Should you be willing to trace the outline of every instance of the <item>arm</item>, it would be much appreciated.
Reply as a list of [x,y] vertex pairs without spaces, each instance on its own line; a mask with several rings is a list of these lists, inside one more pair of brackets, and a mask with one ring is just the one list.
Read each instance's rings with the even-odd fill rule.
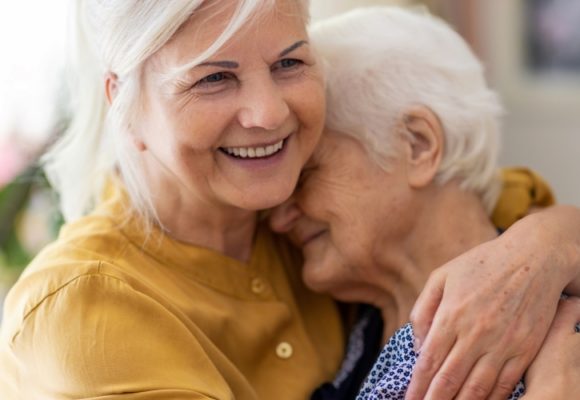
[[505,399],[537,353],[552,321],[560,295],[565,290],[570,293],[578,293],[580,289],[580,209],[567,206],[557,206],[528,216],[518,222],[496,239],[473,249],[435,271],[428,281],[415,306],[411,317],[421,352],[406,399]]
[[553,322],[549,333],[539,353],[526,373],[525,379],[527,388],[524,400],[542,400],[549,399],[556,400],[574,398],[580,391],[580,333],[575,331],[574,327],[580,319],[580,298],[570,298],[560,302],[556,316]]
[[86,274],[73,279],[56,292],[46,297],[27,315],[12,342],[12,351],[19,364],[27,367],[20,372],[18,392],[23,398],[66,398],[85,399],[92,398],[153,400],[170,398],[189,399],[233,399],[232,392],[208,354],[208,349],[202,345],[201,338],[194,337],[181,320],[152,298],[143,294],[117,278],[99,274]]

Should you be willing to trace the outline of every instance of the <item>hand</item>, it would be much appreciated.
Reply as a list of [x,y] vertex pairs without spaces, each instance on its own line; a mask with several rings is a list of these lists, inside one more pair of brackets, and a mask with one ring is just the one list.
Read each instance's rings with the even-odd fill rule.
[[427,399],[445,400],[450,399],[506,399],[537,353],[555,314],[560,294],[572,277],[571,260],[555,256],[559,250],[549,238],[560,237],[545,229],[530,229],[529,225],[538,221],[524,222],[534,214],[518,223],[502,236],[475,248],[446,264],[431,275],[412,312],[411,319],[419,342],[420,354],[410,386],[406,396],[406,400]]
[[575,327],[580,320],[580,298],[570,298],[559,303],[558,310],[547,337],[540,351],[525,375],[526,387],[525,400],[540,399],[568,399],[580,397],[580,333],[576,332]]

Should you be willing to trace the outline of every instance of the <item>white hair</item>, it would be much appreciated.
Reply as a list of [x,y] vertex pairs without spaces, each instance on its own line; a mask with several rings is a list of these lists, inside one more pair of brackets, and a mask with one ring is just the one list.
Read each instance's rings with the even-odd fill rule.
[[426,13],[394,7],[374,7],[357,9],[315,24],[310,31],[311,38],[326,63],[327,85],[327,126],[331,129],[352,136],[363,143],[369,152],[384,168],[388,169],[388,159],[394,156],[395,123],[408,108],[415,105],[423,105],[431,109],[441,121],[445,136],[445,149],[436,179],[439,185],[456,178],[463,189],[478,193],[488,211],[492,210],[499,192],[497,161],[499,150],[499,118],[503,112],[497,95],[487,87],[481,64],[461,37],[444,22]]
[[[140,109],[139,100],[144,63],[167,43],[178,30],[207,0],[72,0],[71,5],[70,66],[72,119],[66,132],[43,158],[45,170],[52,185],[59,193],[62,213],[67,221],[73,220],[91,211],[101,194],[106,180],[115,170],[119,172],[128,192],[133,209],[150,220],[158,220],[152,202],[150,190],[138,162],[138,150],[130,142],[129,130]],[[211,46],[184,67],[202,62],[213,54],[239,30],[261,7],[274,4],[276,0],[237,0],[237,7],[227,26]],[[104,77],[106,73],[114,73],[118,78],[118,89],[110,107],[106,99]],[[300,2],[300,6],[306,6],[307,2]],[[180,73],[180,68],[170,73]],[[214,1],[217,5],[226,1]]]

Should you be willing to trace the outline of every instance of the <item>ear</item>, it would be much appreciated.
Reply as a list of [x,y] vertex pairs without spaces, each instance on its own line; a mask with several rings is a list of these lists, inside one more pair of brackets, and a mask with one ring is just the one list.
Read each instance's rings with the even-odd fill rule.
[[403,138],[407,149],[406,156],[408,181],[411,187],[418,188],[424,187],[432,183],[436,175],[439,168],[444,148],[444,131],[439,119],[432,110],[424,106],[415,106],[405,111],[401,121],[404,133]]
[[[107,72],[105,75],[105,92],[109,106],[112,102],[117,94],[119,82],[116,74],[112,72]],[[129,128],[131,139],[137,150],[142,152],[146,150],[147,148],[144,142],[136,135],[132,131],[130,126]]]
[[107,72],[105,75],[105,92],[109,105],[110,105],[116,96],[118,88],[118,78],[116,74],[112,72]]

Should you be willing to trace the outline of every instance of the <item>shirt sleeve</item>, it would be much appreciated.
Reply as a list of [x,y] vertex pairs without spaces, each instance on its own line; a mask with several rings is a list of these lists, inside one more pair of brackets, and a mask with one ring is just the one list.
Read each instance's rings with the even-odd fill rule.
[[502,189],[492,216],[492,220],[495,226],[504,230],[521,218],[525,216],[535,207],[546,207],[555,204],[555,198],[551,188],[545,180],[539,175],[533,171],[526,168],[503,168],[501,172],[502,180]]
[[77,277],[55,292],[45,297],[25,318],[21,328],[12,341],[12,351],[21,367],[19,389],[23,399],[91,399],[98,398],[131,400],[176,399],[234,399],[232,391],[207,354],[209,343],[203,343],[205,339],[201,333],[196,337],[187,323],[158,302],[138,291],[118,278],[101,274],[88,274]]

